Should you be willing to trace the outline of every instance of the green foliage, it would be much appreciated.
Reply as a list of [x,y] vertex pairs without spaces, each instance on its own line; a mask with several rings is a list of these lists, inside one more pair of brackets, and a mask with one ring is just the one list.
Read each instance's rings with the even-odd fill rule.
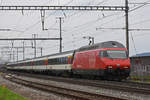
[[130,79],[134,81],[141,82],[141,81],[144,82],[142,81],[150,83],[150,76],[130,76]]
[[4,86],[0,86],[0,100],[28,100],[24,98],[19,95],[14,93],[6,88],[6,86],[2,85]]

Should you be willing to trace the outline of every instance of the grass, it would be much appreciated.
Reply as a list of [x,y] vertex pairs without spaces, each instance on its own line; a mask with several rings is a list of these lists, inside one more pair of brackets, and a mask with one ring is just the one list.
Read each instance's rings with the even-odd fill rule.
[[14,93],[7,88],[5,87],[7,86],[4,85],[0,86],[0,100],[26,100],[28,99],[24,98],[21,96],[15,93]]
[[130,76],[130,79],[137,82],[145,82],[150,83],[150,76]]

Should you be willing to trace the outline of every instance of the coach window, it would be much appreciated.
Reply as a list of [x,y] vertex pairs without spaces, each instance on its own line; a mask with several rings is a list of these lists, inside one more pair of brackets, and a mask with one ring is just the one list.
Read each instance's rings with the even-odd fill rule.
[[37,65],[37,61],[34,61],[34,65]]
[[57,64],[59,64],[59,58],[57,58]]
[[30,63],[26,62],[26,65],[29,66],[29,64]]
[[65,63],[64,62],[63,56],[61,59],[61,64]]
[[58,64],[60,64],[60,58],[58,58]]
[[68,62],[68,57],[64,57],[66,58],[65,62],[66,60],[65,64],[69,63]]
[[50,63],[52,66],[53,62],[53,59],[50,59]]
[[71,64],[73,60],[73,59],[72,55],[69,59],[69,64]]
[[65,64],[66,60],[64,56],[63,59],[63,64]]
[[53,64],[56,64],[56,59],[54,58],[53,60]]
[[56,64],[56,58],[53,59],[54,64]]
[[44,60],[41,60],[41,65],[44,65]]
[[57,64],[57,58],[54,59],[54,64]]
[[28,66],[27,62],[24,62],[25,66]]
[[60,59],[60,64],[64,63],[63,62],[62,56]]
[[39,61],[35,61],[35,65],[38,65],[39,63]]
[[42,60],[39,60],[41,61],[37,61],[39,62],[38,65],[42,65]]
[[100,51],[99,54],[99,55],[102,59],[103,55],[103,51]]
[[61,64],[61,58],[59,58],[59,64]]
[[56,64],[56,60],[57,62],[56,57],[54,60],[54,64]]
[[59,64],[59,58],[57,58],[57,64]]
[[41,64],[40,63],[40,61],[37,61],[37,65]]
[[66,64],[67,60],[65,56],[64,59],[64,64]]
[[62,58],[60,58],[60,64],[62,64],[63,60],[62,62]]
[[67,64],[68,59],[69,58],[65,57],[65,64]]
[[51,59],[51,63],[53,66],[54,62],[54,59]]
[[48,65],[52,64],[51,63],[51,59],[48,59]]
[[62,60],[61,64],[65,63],[64,62],[64,58],[62,56],[61,60]]
[[54,58],[52,59],[50,60],[52,60],[52,64],[55,64]]
[[22,66],[24,64],[20,63],[19,62],[18,66]]
[[66,64],[66,57],[63,57],[64,61],[63,65],[64,64]]
[[38,61],[38,65],[41,65],[41,61]]
[[65,64],[65,57],[63,57],[63,64]]
[[57,62],[57,58],[55,58],[55,64],[59,63]]
[[55,59],[52,59],[52,64],[55,64]]

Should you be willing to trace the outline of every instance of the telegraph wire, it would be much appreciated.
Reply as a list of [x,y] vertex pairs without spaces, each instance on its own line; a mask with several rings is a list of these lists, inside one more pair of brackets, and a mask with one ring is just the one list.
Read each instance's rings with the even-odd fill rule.
[[128,3],[131,4],[150,4],[150,3],[135,3],[131,2],[133,3]]

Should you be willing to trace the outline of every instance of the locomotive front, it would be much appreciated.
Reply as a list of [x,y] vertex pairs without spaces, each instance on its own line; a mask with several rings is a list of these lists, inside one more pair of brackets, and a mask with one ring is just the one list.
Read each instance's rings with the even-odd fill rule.
[[103,62],[102,65],[104,70],[105,68],[105,73],[106,77],[108,77],[112,79],[113,78],[121,79],[125,79],[129,76],[130,70],[130,60],[127,54],[127,49],[121,48],[106,48],[99,52],[100,54],[101,61]]

